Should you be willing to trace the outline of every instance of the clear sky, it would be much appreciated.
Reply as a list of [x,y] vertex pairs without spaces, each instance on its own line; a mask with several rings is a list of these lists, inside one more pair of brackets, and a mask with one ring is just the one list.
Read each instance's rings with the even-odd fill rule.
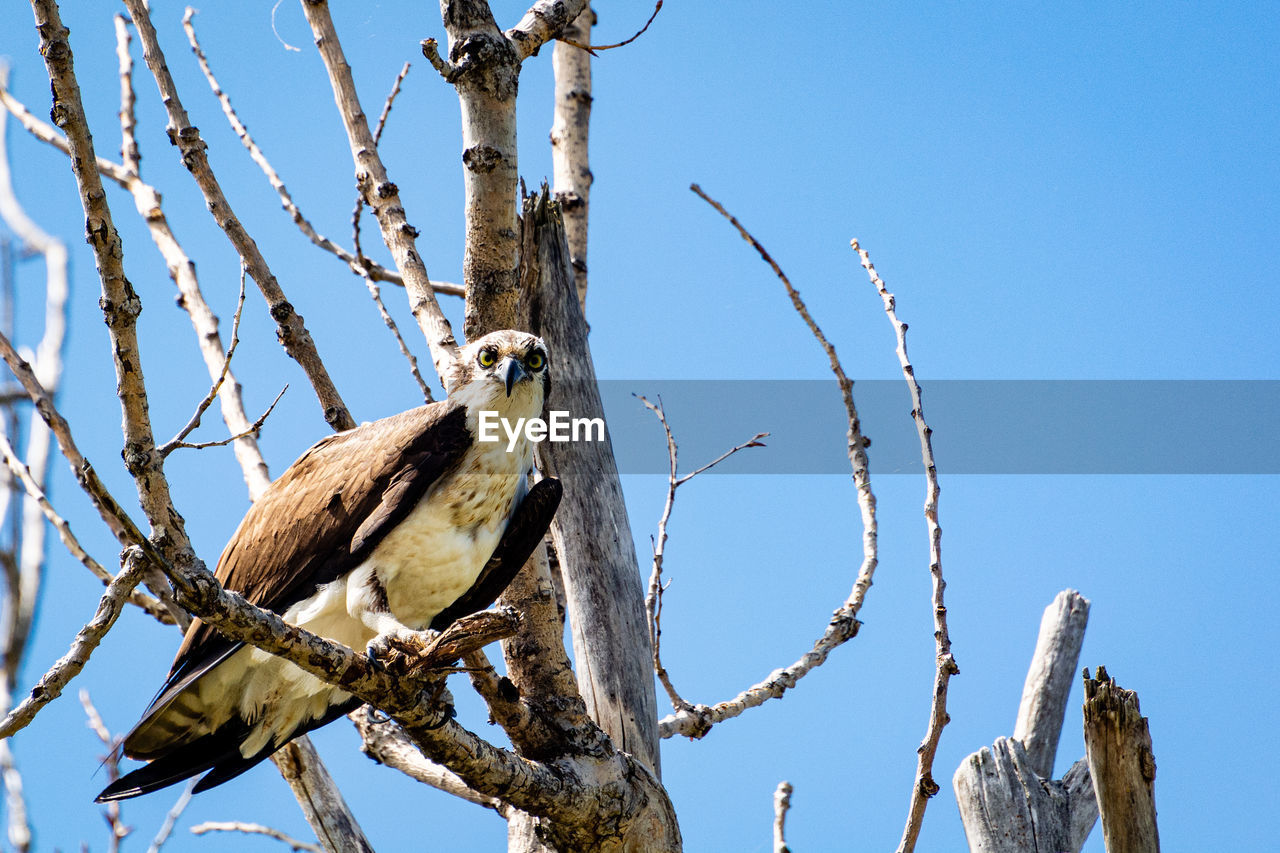
[[[791,276],[856,380],[898,377],[891,330],[848,242],[857,236],[896,295],[929,412],[930,384],[948,380],[1280,380],[1280,298],[1272,248],[1280,228],[1280,21],[1267,3],[1159,3],[693,3],[670,0],[643,38],[594,62],[589,320],[599,375],[624,381],[825,379],[825,361],[767,267],[687,186],[696,180],[756,233]],[[1280,826],[1263,781],[1280,758],[1273,734],[1278,668],[1268,641],[1276,595],[1275,474],[949,474],[944,423],[937,422],[945,574],[957,676],[934,773],[944,789],[930,806],[919,850],[964,849],[949,778],[964,756],[1010,732],[1041,613],[1059,589],[1077,588],[1093,603],[1081,666],[1101,665],[1139,694],[1153,734],[1164,850],[1270,850]],[[772,789],[784,778],[795,786],[788,836],[794,850],[891,849],[901,832],[930,692],[933,661],[922,479],[877,470],[876,444],[869,454],[880,508],[881,560],[859,635],[785,697],[716,728],[703,742],[666,741],[663,768],[689,850],[769,850]],[[666,663],[688,699],[717,702],[803,654],[849,591],[860,558],[853,485],[832,475],[718,475],[681,489],[667,550]],[[417,393],[360,282],[304,240],[229,130],[185,46],[179,4],[153,3],[163,48],[232,202],[307,322],[357,419],[373,419],[417,404]],[[253,133],[320,231],[348,244],[354,192],[350,160],[323,71],[298,7],[281,5],[274,35],[266,4],[211,4],[196,19],[214,67]],[[379,1],[334,9],[366,110],[374,115],[403,61],[414,63],[382,143],[432,276],[459,281],[463,246],[457,98],[419,55],[419,39],[444,36],[435,5]],[[161,682],[179,638],[129,612],[70,691],[15,740],[40,849],[104,848],[95,742],[73,693],[86,686],[112,729],[127,730]],[[119,463],[118,415],[93,269],[67,161],[9,128],[18,188],[31,215],[73,247],[74,305],[62,405],[82,447],[123,502],[134,492]],[[497,816],[410,782],[358,754],[350,725],[337,722],[314,737],[377,849],[501,850],[506,828]],[[171,300],[174,290],[126,195],[109,189],[130,276],[145,305],[139,330],[158,434],[176,433],[208,386],[187,321]],[[228,321],[235,305],[237,263],[163,135],[163,114],[149,77],[138,76],[144,178],[156,184],[214,307]],[[327,429],[300,373],[281,352],[260,297],[250,294],[237,361],[249,409],[259,411],[290,384],[261,441],[275,475]],[[268,765],[191,803],[168,850],[281,850],[274,841],[191,837],[185,828],[202,820],[251,820],[310,837],[285,785]],[[248,503],[229,450],[173,456],[175,497],[202,556],[212,564]],[[109,5],[70,1],[63,8],[100,155],[117,156],[117,84]],[[100,588],[56,546],[26,681],[45,670],[92,612]],[[550,50],[526,62],[520,92],[521,173],[531,185],[549,176]],[[38,115],[48,114],[48,91],[29,10],[15,2],[4,13],[0,50],[14,65],[13,89]],[[110,565],[117,550],[63,466],[56,467],[53,498],[98,560]],[[624,479],[641,566],[664,497],[664,478],[638,473]],[[1169,470],[1213,447],[1219,435],[1167,412],[1146,425],[1154,437],[1178,436]],[[598,40],[615,41],[634,33],[652,6],[630,1],[601,5]],[[178,792],[124,805],[142,850]],[[667,410],[678,438],[715,424],[721,414],[690,399]],[[19,337],[34,340],[40,268],[23,265]],[[1083,753],[1077,684],[1057,761],[1059,775]],[[1236,426],[1274,460],[1275,423],[1262,408]],[[482,711],[459,682],[460,722],[488,734]],[[399,292],[385,290],[418,355],[426,355]],[[523,3],[501,0],[493,8],[506,27],[520,18]],[[912,433],[905,396],[899,418],[880,429]],[[1060,456],[1072,433],[1047,436]]]

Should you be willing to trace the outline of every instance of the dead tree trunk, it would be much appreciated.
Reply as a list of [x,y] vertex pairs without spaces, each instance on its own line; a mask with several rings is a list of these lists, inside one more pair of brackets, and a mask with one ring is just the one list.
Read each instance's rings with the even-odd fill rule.
[[1100,665],[1094,680],[1085,669],[1084,734],[1089,768],[1101,813],[1106,849],[1109,853],[1158,853],[1159,845],[1154,798],[1155,763],[1147,719],[1141,715],[1137,693],[1119,687]]
[[970,850],[974,853],[1020,853],[1032,850],[1079,851],[1099,814],[1086,762],[1078,760],[1060,781],[1050,781],[1072,677],[1077,665],[1087,619],[1089,602],[1073,590],[1064,590],[1046,610],[1021,701],[1013,739],[1000,738],[991,746],[969,756],[956,771],[953,783]]
[[[576,660],[591,662],[577,667],[579,687],[590,714],[617,745],[660,775],[656,701],[641,582],[612,446],[607,442],[543,443],[538,446],[541,471],[564,482],[565,496],[551,528],[563,575]],[[527,302],[529,328],[544,338],[558,367],[547,408],[572,412],[573,417],[604,417],[560,215],[545,191],[525,202],[523,266],[526,276],[541,275],[541,281],[522,281],[522,291],[536,286],[535,299]]]

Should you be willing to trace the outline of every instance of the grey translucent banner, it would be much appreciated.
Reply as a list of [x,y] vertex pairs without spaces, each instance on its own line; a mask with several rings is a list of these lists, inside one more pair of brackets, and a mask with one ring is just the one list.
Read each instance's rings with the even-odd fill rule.
[[[922,380],[925,413],[932,429],[937,468],[944,474],[1280,474],[1280,380],[1201,381]],[[835,381],[602,380],[601,387],[609,433],[622,474],[666,474],[668,464],[662,427],[632,394],[661,399],[679,446],[682,471],[689,471],[760,432],[769,432],[765,447],[742,451],[713,470],[720,474],[849,474],[845,414]],[[923,471],[908,391],[902,381],[868,380],[855,382],[854,389],[873,474],[917,474]]]

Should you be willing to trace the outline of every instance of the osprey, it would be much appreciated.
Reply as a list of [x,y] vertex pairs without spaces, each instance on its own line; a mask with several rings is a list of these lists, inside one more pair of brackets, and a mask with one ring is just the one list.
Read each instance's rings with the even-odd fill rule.
[[[562,494],[558,480],[545,479],[526,490],[533,452],[524,432],[509,451],[507,441],[479,441],[481,411],[509,419],[540,417],[549,386],[547,349],[541,339],[526,333],[500,330],[463,347],[452,369],[450,398],[326,437],[309,449],[275,481],[249,511],[219,558],[216,577],[256,606],[274,609],[288,622],[354,648],[385,649],[388,639],[429,628],[439,630],[458,618],[490,606],[543,538]],[[292,739],[358,708],[359,700],[278,657],[227,639],[197,619],[187,632],[163,688],[122,743],[125,755],[150,761],[108,786],[96,799],[101,802],[135,797],[208,771],[193,790],[207,790],[246,771]]]

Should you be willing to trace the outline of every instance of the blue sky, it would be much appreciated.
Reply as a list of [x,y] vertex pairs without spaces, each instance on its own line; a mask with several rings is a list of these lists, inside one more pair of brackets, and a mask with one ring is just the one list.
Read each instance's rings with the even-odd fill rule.
[[[896,297],[928,408],[931,379],[1280,379],[1279,300],[1272,247],[1280,225],[1279,23],[1266,4],[1216,4],[820,3],[805,5],[668,3],[643,38],[594,62],[589,320],[599,375],[612,379],[824,379],[825,361],[766,266],[687,186],[695,180],[751,228],[791,276],[856,380],[898,377],[891,330],[847,241],[859,237]],[[1042,609],[1067,586],[1094,602],[1081,666],[1102,665],[1143,699],[1159,767],[1156,790],[1164,850],[1266,850],[1280,823],[1241,794],[1241,779],[1262,778],[1280,757],[1269,732],[1279,673],[1266,642],[1275,581],[1274,476],[953,475],[940,455],[944,565],[958,676],[934,773],[944,788],[930,806],[919,850],[963,848],[949,777],[965,755],[1010,732]],[[769,850],[772,789],[783,778],[795,785],[788,835],[794,850],[889,849],[900,835],[933,675],[922,480],[877,473],[872,444],[873,483],[880,501],[881,562],[858,636],[787,696],[717,728],[703,742],[666,741],[662,762],[689,850]],[[856,502],[848,476],[725,475],[700,479],[681,490],[667,551],[666,663],[688,699],[717,702],[803,654],[847,593],[859,561]],[[154,15],[171,66],[230,198],[311,329],[357,419],[373,419],[416,404],[416,391],[361,284],[300,237],[226,125],[185,46],[178,4],[157,3]],[[354,189],[345,141],[300,10],[281,5],[276,40],[265,6],[220,4],[196,17],[213,65],[251,130],[320,231],[347,244]],[[382,145],[433,277],[459,280],[463,249],[457,98],[420,57],[417,41],[444,33],[433,5],[381,2],[334,10],[367,112],[375,113],[403,61],[414,63]],[[134,491],[119,465],[118,415],[92,263],[67,162],[10,128],[19,189],[31,215],[73,247],[74,309],[62,403],[81,445],[124,502]],[[500,850],[506,832],[499,818],[412,783],[358,755],[350,726],[338,722],[315,737],[377,849]],[[41,849],[106,845],[94,794],[104,782],[73,689],[15,741]],[[175,433],[208,386],[188,324],[128,197],[109,190],[130,275],[145,304],[139,330],[158,434]],[[138,76],[144,177],[157,185],[212,303],[228,321],[235,305],[237,264],[166,141],[155,86]],[[301,375],[280,350],[260,298],[250,294],[237,361],[249,409],[261,411],[287,382],[291,386],[262,436],[275,474],[327,430]],[[129,613],[81,678],[113,729],[128,728],[163,677],[178,637]],[[248,503],[229,450],[173,456],[175,497],[201,554],[212,563]],[[308,834],[283,782],[267,767],[195,800],[169,850],[279,850],[273,842],[189,837],[184,828],[202,820],[246,819]],[[115,157],[117,85],[108,5],[69,1],[63,10],[100,153]],[[56,547],[27,679],[44,670],[92,611],[99,589]],[[548,50],[526,62],[520,92],[521,173],[531,185],[549,176],[550,71]],[[14,64],[13,90],[42,116],[49,98],[28,9],[14,5],[0,30],[0,52]],[[98,559],[109,564],[117,550],[61,466],[53,498]],[[624,481],[642,567],[666,489],[662,477],[635,474]],[[635,31],[652,7],[629,1],[600,7],[599,39],[617,40]],[[125,805],[140,850],[173,801],[166,793]],[[1058,774],[1083,753],[1077,685],[1059,753]],[[1186,434],[1186,455],[1216,439],[1183,422],[1159,422],[1152,432]],[[716,416],[693,405],[668,411],[677,436]],[[485,732],[484,714],[459,683],[460,720]],[[38,298],[20,299],[19,337],[33,335]],[[509,27],[524,6],[503,0],[494,11]],[[1261,443],[1276,439],[1273,422],[1246,423]],[[391,287],[388,300],[411,334],[408,311]],[[41,281],[34,265],[21,270],[24,292]]]

